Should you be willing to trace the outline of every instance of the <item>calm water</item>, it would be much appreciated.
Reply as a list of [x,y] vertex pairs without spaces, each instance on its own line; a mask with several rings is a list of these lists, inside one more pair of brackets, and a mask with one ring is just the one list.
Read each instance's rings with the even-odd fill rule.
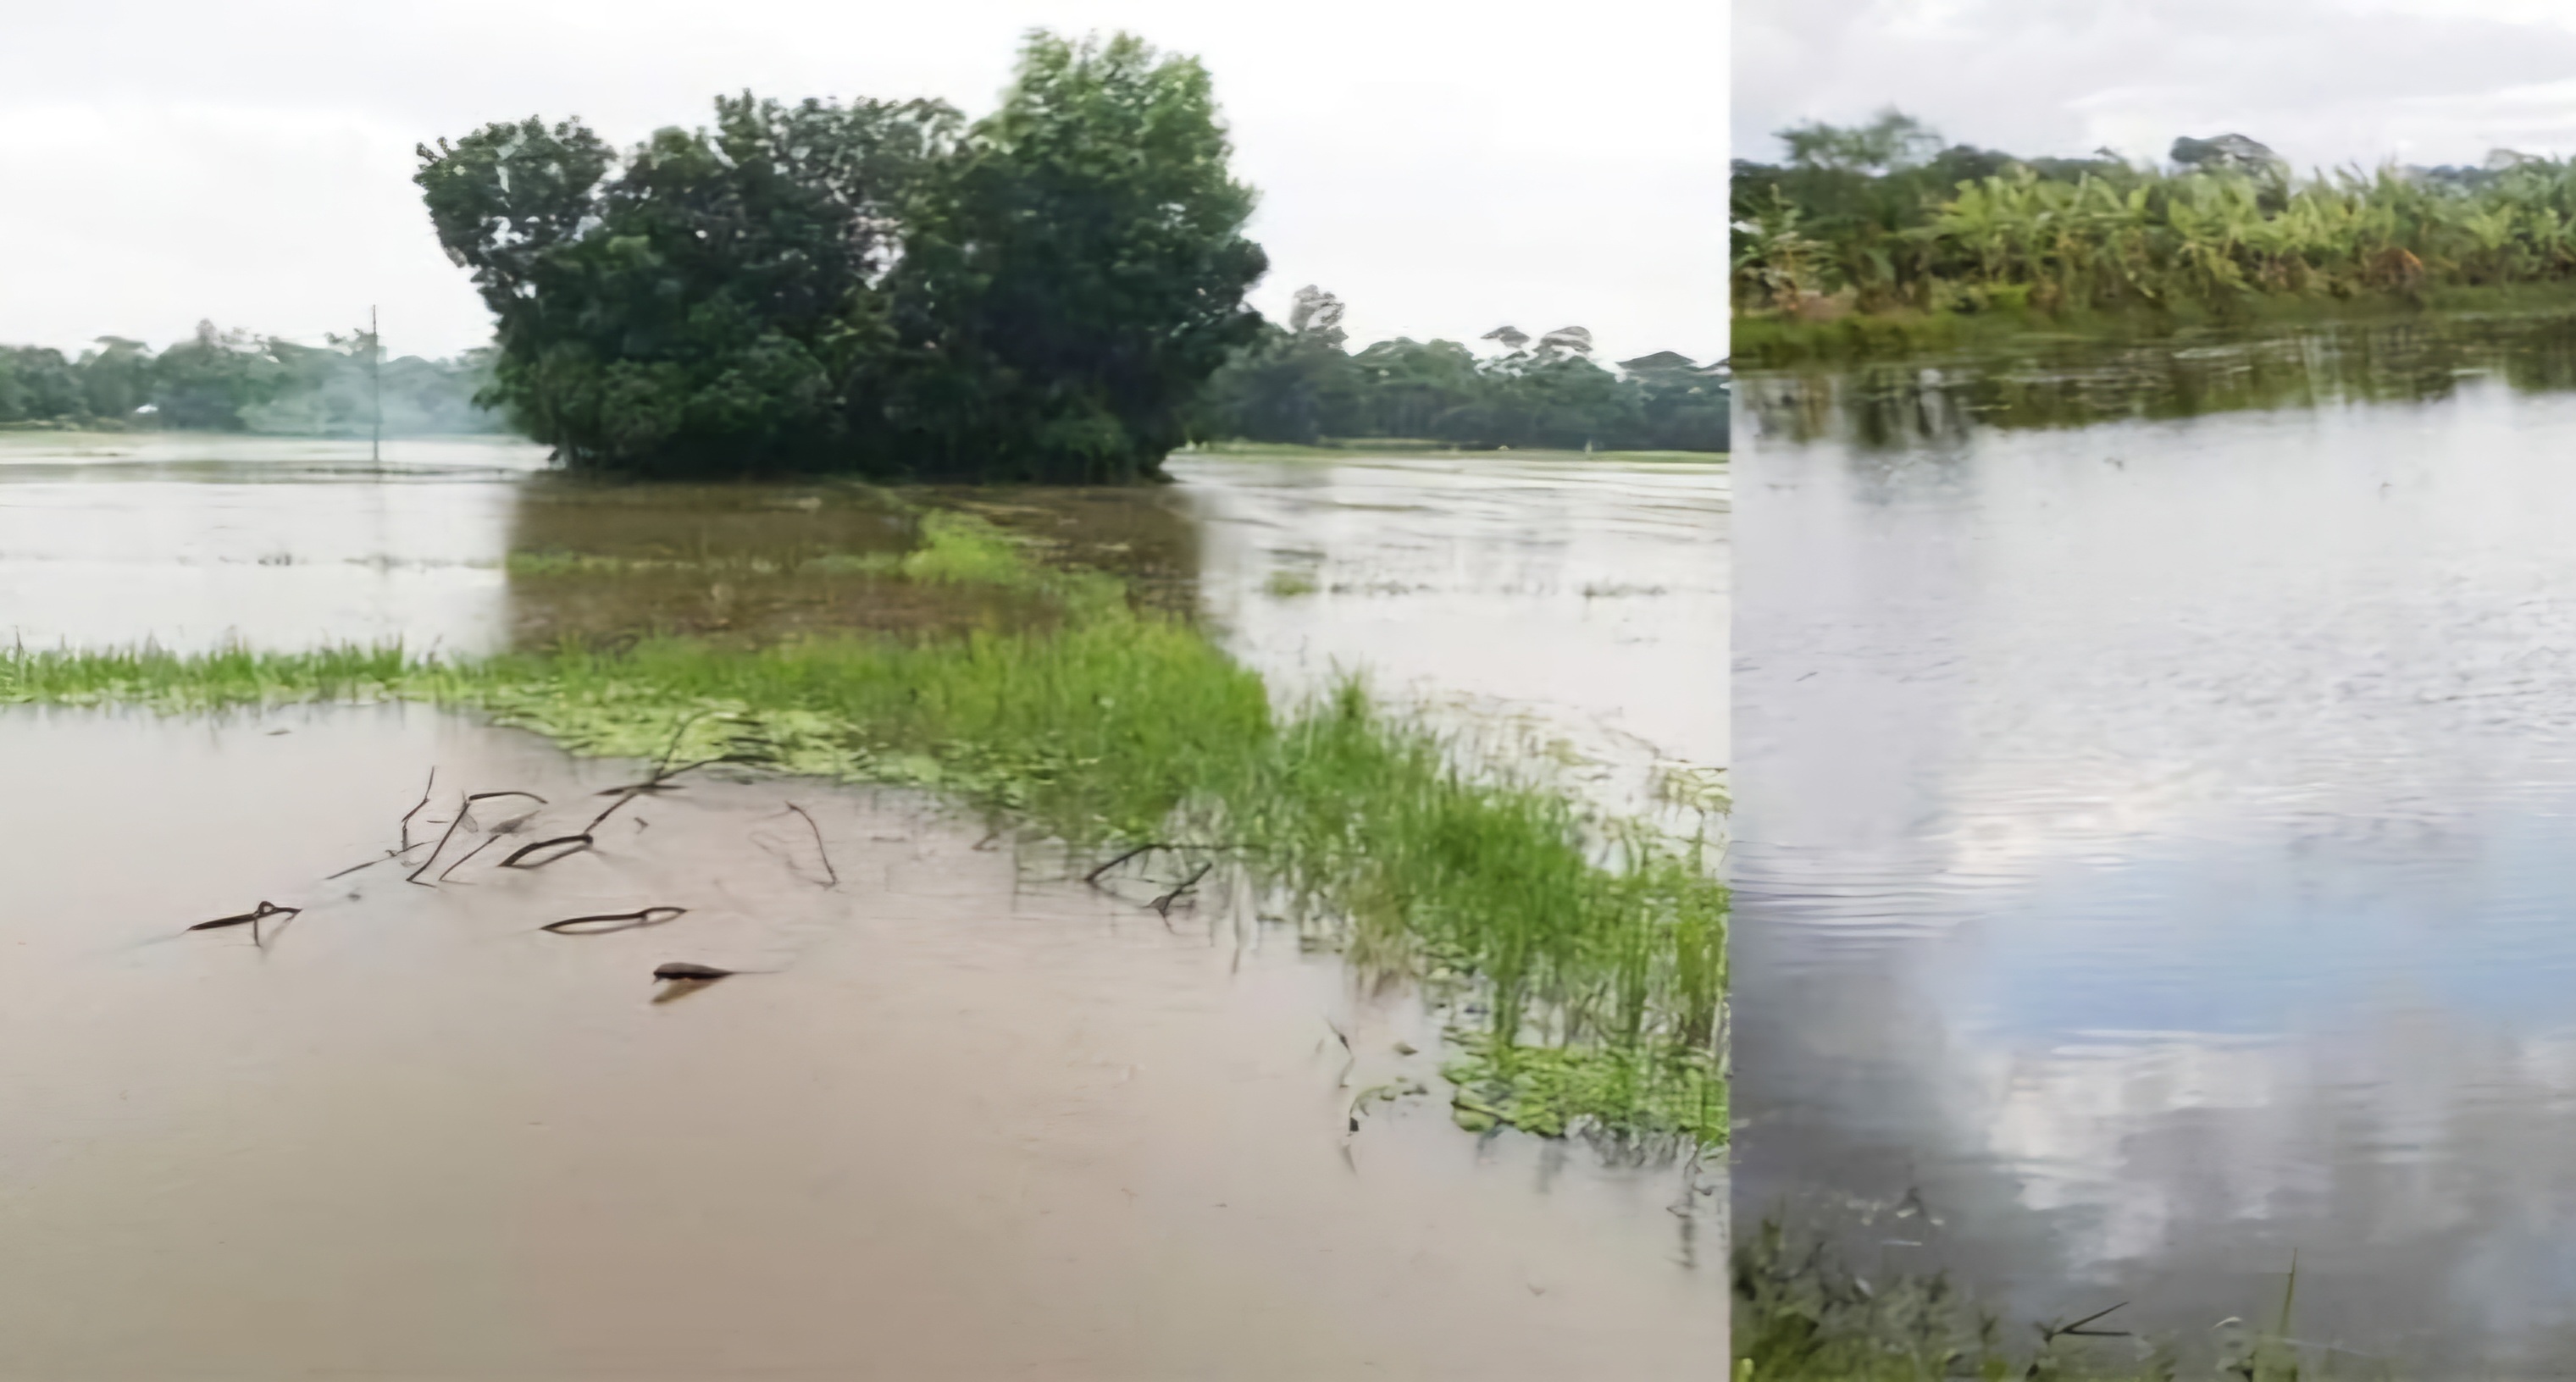
[[2015,1320],[2072,1317],[2127,1300],[2126,1321],[2194,1345],[2221,1318],[2275,1310],[2296,1251],[2296,1337],[2464,1374],[2576,1369],[2576,706],[2576,393],[2565,393],[2567,330],[2463,327],[2081,354],[2058,349],[1745,382],[1762,429],[1743,464],[1735,714],[1741,757],[1735,948],[1739,1223],[1769,1213],[1834,1230],[1868,1274],[1950,1267]]
[[[1096,892],[911,798],[786,781],[699,781],[613,817],[595,850],[537,870],[499,870],[462,829],[426,888],[391,864],[328,878],[390,846],[431,764],[441,786],[414,839],[442,833],[457,790],[531,790],[549,801],[513,840],[570,829],[639,764],[568,758],[541,740],[414,707],[294,708],[207,720],[112,712],[0,711],[10,895],[0,935],[22,987],[0,1016],[0,1370],[22,1377],[791,1378],[1571,1377],[1614,1359],[1646,1376],[1679,1376],[1724,1354],[1723,1273],[1689,1268],[1675,1174],[1614,1170],[1567,1146],[1511,1137],[1483,1146],[1451,1125],[1437,1075],[1437,1023],[1400,998],[1356,995],[1337,966],[1209,908],[1157,920],[1142,876]],[[662,926],[586,937],[542,933],[545,922],[657,905],[690,909]],[[263,935],[179,928],[264,898],[308,910]],[[742,972],[668,1003],[655,1002],[654,966],[679,959]],[[1427,1091],[1369,1106],[1360,1134],[1345,1133],[1354,1092],[1386,1084]]]
[[[1178,877],[1086,889],[915,798],[779,780],[708,781],[636,804],[593,850],[536,872],[499,870],[469,821],[428,889],[389,865],[328,877],[386,847],[435,766],[421,836],[445,829],[464,790],[525,789],[549,800],[520,838],[569,829],[639,765],[569,758],[539,740],[416,707],[293,709],[174,720],[121,711],[0,711],[9,892],[0,941],[40,990],[0,1015],[0,1338],[9,1363],[47,1375],[266,1375],[291,1369],[407,1376],[1540,1377],[1717,1372],[1725,1355],[1724,1194],[1515,1133],[1480,1142],[1449,1122],[1437,1021],[1399,993],[1359,993],[1341,968],[1214,897],[1164,924],[1141,904]],[[831,569],[901,548],[906,530],[877,496],[842,486],[589,488],[546,475],[538,451],[504,443],[392,444],[380,470],[338,446],[233,439],[0,437],[0,633],[34,646],[380,641],[467,652],[661,628],[732,639],[1018,615]],[[1659,782],[1723,766],[1727,487],[1722,468],[1356,459],[1343,463],[1192,460],[1159,490],[934,492],[1192,611],[1292,697],[1350,669],[1482,745],[1550,747],[1572,781],[1617,806],[1654,805]],[[545,935],[543,922],[656,905],[690,909],[663,925],[595,937]],[[745,971],[669,1005],[652,1002],[652,966],[678,959]],[[264,937],[178,928],[266,899],[308,910]],[[1354,1091],[1401,1090],[1348,1132]]]
[[[869,492],[849,487],[587,487],[545,475],[542,447],[494,440],[392,441],[380,469],[349,444],[158,434],[114,436],[0,435],[0,637],[35,646],[153,643],[191,649],[232,641],[277,648],[389,640],[465,653],[659,627],[724,637],[904,625],[974,613],[917,590],[799,572],[812,557],[899,550],[905,530]],[[912,498],[961,506],[1135,579],[1160,603],[1196,612],[1288,698],[1310,694],[1344,671],[1498,749],[1546,748],[1605,799],[1633,809],[1650,801],[1657,769],[1707,775],[1727,763],[1727,470],[1716,464],[1359,457],[1339,462],[1176,458],[1174,486],[1125,490],[1013,488],[921,491]],[[510,568],[511,553],[620,557],[649,563],[609,579]]]

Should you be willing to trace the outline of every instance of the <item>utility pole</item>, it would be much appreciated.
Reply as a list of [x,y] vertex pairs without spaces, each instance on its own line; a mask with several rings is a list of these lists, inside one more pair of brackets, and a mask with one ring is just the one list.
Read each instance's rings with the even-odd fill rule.
[[381,440],[382,418],[381,395],[381,347],[376,306],[370,305],[370,329],[368,338],[373,420],[371,438],[371,464],[381,467]]

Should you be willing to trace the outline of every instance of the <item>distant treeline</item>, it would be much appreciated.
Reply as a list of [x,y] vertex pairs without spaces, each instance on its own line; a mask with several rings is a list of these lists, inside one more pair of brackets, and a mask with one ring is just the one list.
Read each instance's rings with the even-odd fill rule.
[[1778,166],[1737,160],[1732,175],[1732,298],[1737,314],[1818,317],[1842,312],[2225,308],[2261,296],[2418,295],[2430,289],[2576,279],[2576,165],[2497,150],[2483,167],[2353,169],[2299,179],[2265,146],[2239,135],[2176,140],[2169,167],[2136,166],[2105,151],[2080,159],[2024,158],[1944,141],[1918,121],[1891,110],[1864,127],[1811,124],[1779,132],[1788,157]]
[[500,417],[474,405],[475,392],[489,379],[488,352],[473,352],[452,361],[405,356],[376,363],[377,343],[366,331],[330,337],[328,345],[317,347],[200,324],[195,336],[156,353],[141,341],[106,336],[76,358],[43,346],[0,347],[0,423],[171,428],[319,436],[367,435],[374,425],[380,384],[383,429],[388,435],[501,431]]
[[1593,362],[1591,335],[1581,327],[1562,328],[1535,339],[1507,325],[1485,335],[1502,353],[1484,358],[1455,341],[1398,338],[1349,353],[1340,323],[1345,306],[1330,294],[1311,287],[1299,291],[1287,326],[1270,323],[1208,381],[1189,417],[1195,437],[1312,444],[1326,439],[1399,438],[1438,440],[1469,448],[1518,447],[1726,451],[1729,443],[1729,394],[1722,368],[1667,351],[1619,363],[1617,372]]

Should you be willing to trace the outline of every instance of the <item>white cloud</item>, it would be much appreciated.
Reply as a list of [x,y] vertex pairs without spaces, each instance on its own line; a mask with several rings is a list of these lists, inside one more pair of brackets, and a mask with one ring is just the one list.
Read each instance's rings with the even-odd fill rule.
[[2576,63],[2576,10],[2520,0],[2287,0],[2258,6],[2222,0],[2120,6],[2088,0],[1745,0],[1737,9],[1736,155],[1769,159],[1778,153],[1769,132],[1804,119],[1851,121],[1890,104],[1925,118],[1951,138],[2028,154],[2081,154],[2105,143],[2127,154],[2162,157],[2176,135],[2239,132],[2261,139],[2301,166],[2375,165],[2392,155],[2411,162],[2474,162],[2499,145],[2534,152],[2576,153],[2576,88],[2561,79]]
[[307,338],[345,327],[380,302],[393,348],[446,353],[488,334],[479,303],[431,240],[410,182],[412,144],[495,119],[579,114],[612,139],[630,142],[660,125],[699,122],[715,92],[942,97],[974,113],[990,107],[1025,28],[1126,29],[1208,61],[1235,131],[1239,172],[1265,194],[1253,229],[1275,264],[1255,302],[1278,313],[1296,286],[1316,281],[1348,298],[1353,335],[1471,336],[1506,320],[1533,330],[1583,323],[1613,356],[1664,348],[1711,356],[1723,347],[1724,7],[1669,2],[1608,8],[1323,0],[1291,8],[1189,4],[1176,0],[984,0],[906,7],[747,0],[715,8],[656,0],[457,0],[428,10],[277,0],[194,6],[166,0],[102,0],[15,16],[0,55],[0,183],[14,194],[0,231],[0,339],[72,346],[105,331],[167,341],[202,317]]

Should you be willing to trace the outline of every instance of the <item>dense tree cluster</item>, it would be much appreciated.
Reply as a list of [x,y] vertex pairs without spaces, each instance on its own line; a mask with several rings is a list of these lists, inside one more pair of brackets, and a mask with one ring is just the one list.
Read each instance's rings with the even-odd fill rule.
[[1241,299],[1267,262],[1242,232],[1254,195],[1228,174],[1228,146],[1204,69],[1126,36],[1083,42],[1032,34],[999,110],[971,124],[939,102],[718,100],[712,129],[663,131],[622,156],[578,122],[497,124],[423,153],[419,180],[441,243],[472,275],[496,319],[498,357],[488,398],[573,466],[662,476],[829,470],[924,477],[1099,482],[1149,476],[1184,438],[1182,412],[1203,381],[1261,325]]
[[472,401],[488,374],[488,362],[477,353],[449,362],[409,357],[378,361],[376,341],[366,331],[331,337],[319,347],[201,324],[195,336],[156,353],[140,341],[106,336],[76,358],[43,346],[0,347],[0,424],[123,425],[326,436],[366,435],[374,426],[380,386],[383,426],[390,435],[497,431],[501,420]]
[[1462,343],[1398,338],[1351,353],[1340,325],[1345,308],[1335,297],[1311,286],[1299,291],[1287,325],[1270,324],[1212,378],[1191,417],[1192,432],[1200,438],[1312,443],[1325,439],[1396,438],[1437,440],[1468,447],[1727,450],[1729,398],[1722,372],[1670,351],[1620,363],[1617,373],[1594,362],[1592,337],[1581,327],[1562,328],[1535,339],[1507,325],[1485,335],[1499,353],[1481,357]]

